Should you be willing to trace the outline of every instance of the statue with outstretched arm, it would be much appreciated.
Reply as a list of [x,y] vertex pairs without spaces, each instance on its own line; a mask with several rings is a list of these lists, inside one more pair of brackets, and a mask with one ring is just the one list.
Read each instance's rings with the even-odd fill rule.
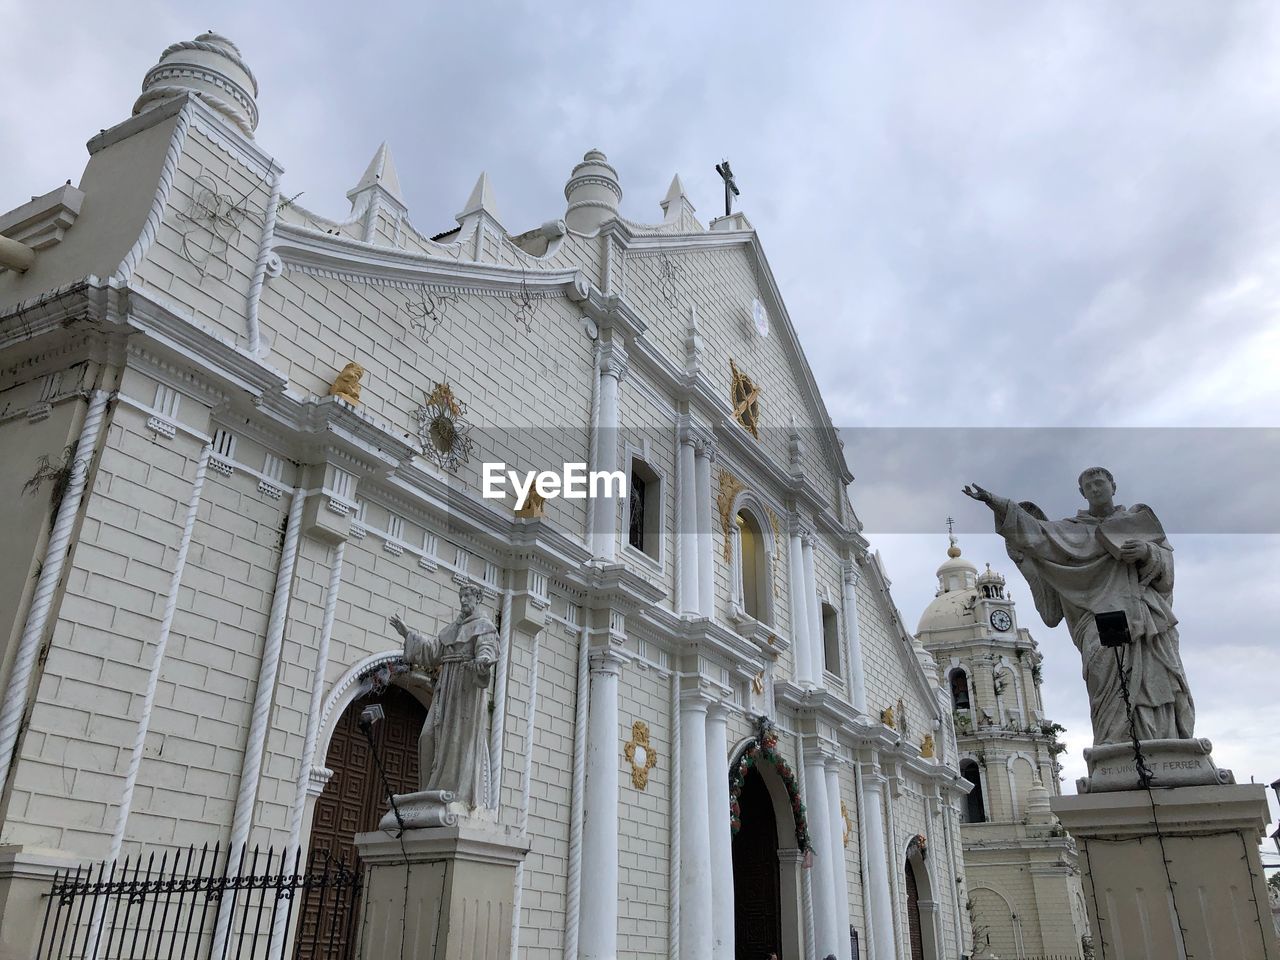
[[404,640],[405,661],[417,670],[439,669],[431,703],[419,740],[421,791],[440,791],[452,795],[451,800],[472,809],[489,805],[488,692],[492,670],[498,655],[498,634],[493,622],[480,613],[481,588],[468,582],[459,589],[460,614],[435,637],[410,628],[398,615],[390,617],[390,625]]
[[[1121,688],[1121,669],[1128,670],[1134,725],[1139,740],[1184,739],[1193,738],[1194,707],[1181,660],[1172,599],[1174,576],[1173,551],[1154,512],[1143,503],[1128,507],[1113,503],[1117,487],[1109,470],[1095,466],[1082,472],[1077,485],[1089,506],[1064,520],[1052,521],[1031,501],[1016,502],[971,484],[962,492],[992,509],[996,532],[1004,538],[1009,555],[1027,580],[1038,612],[1050,628],[1066,619],[1074,644],[1081,653],[1096,746],[1131,742],[1131,733]],[[1120,658],[1102,644],[1095,616],[1124,612],[1130,639]]]

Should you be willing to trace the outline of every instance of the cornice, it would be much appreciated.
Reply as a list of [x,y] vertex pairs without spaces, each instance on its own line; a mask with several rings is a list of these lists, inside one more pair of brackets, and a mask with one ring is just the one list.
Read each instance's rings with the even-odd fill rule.
[[293,223],[277,223],[272,249],[284,264],[312,274],[340,279],[409,287],[436,285],[463,293],[479,295],[524,291],[536,298],[564,296],[577,302],[588,298],[589,285],[580,268],[536,269],[441,257],[369,243],[340,235],[329,234]]

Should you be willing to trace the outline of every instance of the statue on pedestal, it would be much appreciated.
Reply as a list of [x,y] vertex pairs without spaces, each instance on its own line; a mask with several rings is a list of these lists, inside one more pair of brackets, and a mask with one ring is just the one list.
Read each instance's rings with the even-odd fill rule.
[[[1208,756],[1210,742],[1194,738],[1194,706],[1180,657],[1172,597],[1174,578],[1173,550],[1155,513],[1143,503],[1128,507],[1113,503],[1117,486],[1109,470],[1094,466],[1081,473],[1077,484],[1089,507],[1061,521],[1050,521],[1034,503],[998,496],[973,483],[963,492],[993,510],[996,530],[1028,583],[1038,612],[1050,628],[1066,619],[1073,641],[1082,656],[1094,735],[1094,750],[1086,750],[1092,790],[1133,788],[1133,739],[1144,743],[1153,785],[1167,786],[1188,783],[1223,782],[1230,772],[1216,770]],[[1112,630],[1128,642],[1111,649]],[[1129,710],[1122,689],[1122,674],[1128,678]],[[1109,635],[1105,643],[1099,625]]]
[[[497,631],[491,620],[481,614],[479,604],[484,594],[479,586],[468,582],[459,587],[460,614],[435,637],[409,627],[399,616],[392,616],[389,623],[404,640],[405,660],[417,670],[439,669],[432,700],[419,741],[421,790],[395,798],[406,827],[436,826],[455,823],[458,815],[490,805],[488,739],[489,728],[488,689],[499,648]],[[397,825],[393,814],[389,813],[383,823],[384,827]]]

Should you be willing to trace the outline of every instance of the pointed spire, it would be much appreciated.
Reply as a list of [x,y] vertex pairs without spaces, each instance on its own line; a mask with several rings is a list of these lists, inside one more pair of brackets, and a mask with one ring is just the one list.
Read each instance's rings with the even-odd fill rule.
[[690,217],[695,217],[695,208],[688,198],[682,181],[678,173],[673,178],[666,195],[660,203],[664,213],[664,221],[670,223],[678,219],[683,212],[687,212]]
[[463,211],[456,217],[460,221],[474,214],[484,213],[494,220],[498,220],[497,208],[492,187],[487,172],[482,172],[473,189]]
[[360,181],[348,194],[349,198],[374,186],[380,186],[389,196],[403,205],[404,201],[396,168],[386,140],[378,148]]

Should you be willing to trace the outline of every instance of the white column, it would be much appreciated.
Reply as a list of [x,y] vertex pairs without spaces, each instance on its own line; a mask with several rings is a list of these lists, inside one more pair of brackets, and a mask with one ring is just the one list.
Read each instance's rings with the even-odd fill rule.
[[[306,497],[304,487],[298,486],[292,498],[269,617],[241,769],[236,803],[228,849],[228,870],[231,877],[239,877],[239,854],[246,848],[255,810],[270,722],[270,710],[275,697],[277,673],[281,657],[283,636],[287,622],[303,507]],[[233,898],[223,898],[217,914],[212,955],[220,956],[226,944],[232,918]]]
[[851,960],[851,949],[849,935],[850,918],[848,880],[843,836],[845,823],[841,807],[842,800],[838,772],[838,764],[833,760],[828,760],[825,770],[828,802],[830,809],[831,831],[831,848],[833,852],[834,876],[833,892],[838,936],[836,955],[839,960]]
[[838,953],[834,895],[834,872],[830,809],[828,804],[824,759],[819,750],[805,750],[805,789],[811,840],[813,847],[813,864],[811,870],[812,897],[815,921],[814,956],[824,958],[833,953]]
[[821,616],[817,594],[814,559],[815,536],[811,533],[803,539],[803,567],[805,596],[813,682],[818,686],[824,686],[825,647]]
[[789,597],[792,632],[792,647],[796,683],[803,685],[813,683],[809,639],[809,620],[805,597],[804,561],[801,531],[794,523],[790,532],[789,551]]
[[677,466],[677,526],[676,530],[677,570],[676,592],[677,596],[677,612],[682,615],[696,616],[700,613],[699,592],[699,562],[697,536],[698,516],[696,487],[695,446],[694,438],[686,427],[680,436]]
[[72,466],[66,488],[49,536],[44,560],[34,589],[0,709],[0,795],[4,793],[28,701],[30,684],[65,562],[70,553],[71,537],[85,491],[90,466],[95,455],[109,395],[106,390],[95,390],[89,404],[75,451],[77,458]]
[[867,712],[864,670],[860,642],[860,635],[857,596],[857,586],[859,575],[854,561],[850,560],[846,563],[843,578],[843,598],[846,647],[848,651],[850,676],[849,681],[855,710],[863,714]]
[[712,877],[712,919],[713,937],[712,960],[735,960],[733,871],[728,778],[727,709],[718,703],[710,708],[706,723],[706,766],[708,785],[710,852],[710,862]]
[[698,609],[701,616],[714,617],[714,569],[712,524],[714,513],[711,489],[711,463],[714,458],[714,449],[709,439],[704,437],[695,450],[696,462],[695,478],[696,486],[696,521],[694,527],[697,531],[697,548],[699,579],[699,594]]
[[896,956],[894,941],[893,905],[891,901],[885,837],[884,804],[885,777],[876,769],[864,770],[862,815],[865,824],[866,844],[864,862],[866,866],[866,882],[870,891],[871,915],[868,919],[871,948],[869,960],[893,960]]
[[[612,472],[619,469],[619,435],[619,385],[627,370],[627,355],[620,340],[614,339],[604,345],[601,356],[600,371],[598,420],[596,424],[595,450],[597,461],[593,469]],[[601,496],[592,501],[595,506],[594,553],[599,558],[610,562],[616,557],[618,502],[614,496]]]
[[590,711],[588,720],[582,872],[587,881],[582,890],[579,929],[579,960],[615,960],[617,954],[619,745],[618,712],[618,691],[622,656],[612,649],[594,650],[590,655]]
[[681,804],[680,939],[681,957],[687,960],[707,960],[713,953],[713,911],[710,827],[708,822],[707,721],[708,699],[699,691],[688,691],[681,694],[680,774]]

